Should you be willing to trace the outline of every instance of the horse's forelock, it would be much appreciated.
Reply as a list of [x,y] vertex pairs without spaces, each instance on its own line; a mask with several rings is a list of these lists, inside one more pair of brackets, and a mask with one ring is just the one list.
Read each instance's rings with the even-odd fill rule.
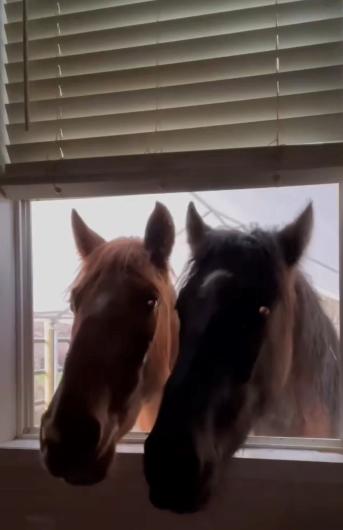
[[113,269],[113,273],[124,274],[128,271],[135,274],[139,277],[156,279],[152,272],[154,270],[149,260],[149,256],[144,246],[143,241],[137,238],[119,238],[106,243],[98,248],[86,259],[81,261],[78,273],[70,288],[71,290],[75,288],[83,288],[104,270]]

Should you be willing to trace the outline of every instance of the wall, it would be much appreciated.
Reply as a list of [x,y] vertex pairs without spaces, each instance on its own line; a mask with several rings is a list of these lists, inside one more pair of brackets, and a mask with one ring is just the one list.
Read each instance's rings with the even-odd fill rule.
[[342,464],[239,459],[234,459],[227,475],[226,484],[221,486],[219,495],[206,512],[189,516],[179,516],[156,510],[150,506],[142,473],[141,454],[122,454],[118,456],[113,478],[97,486],[82,488],[67,486],[64,482],[51,478],[41,467],[37,450],[27,450],[1,449],[0,454],[0,529],[7,530],[191,530],[343,530],[343,479]]

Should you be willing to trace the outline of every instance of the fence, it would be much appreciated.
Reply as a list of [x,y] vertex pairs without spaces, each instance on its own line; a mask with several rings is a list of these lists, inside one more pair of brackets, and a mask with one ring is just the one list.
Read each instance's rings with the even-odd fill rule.
[[59,382],[63,368],[65,357],[69,346],[73,317],[69,310],[63,311],[36,312],[34,315],[34,423],[38,426],[41,415],[48,405]]

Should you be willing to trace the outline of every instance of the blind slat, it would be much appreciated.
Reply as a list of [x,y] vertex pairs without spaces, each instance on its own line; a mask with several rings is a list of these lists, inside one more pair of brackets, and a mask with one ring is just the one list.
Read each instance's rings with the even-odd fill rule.
[[[48,119],[52,119],[61,114],[65,117],[75,117],[116,113],[123,113],[146,110],[152,110],[156,108],[173,108],[223,102],[254,99],[261,97],[274,96],[275,92],[275,84],[273,76],[256,76],[252,84],[251,78],[242,78],[234,80],[166,87],[160,88],[157,95],[155,88],[114,94],[93,95],[83,97],[67,98],[31,103],[31,117],[32,121]],[[21,121],[23,104],[7,105],[8,113],[11,123]]]
[[210,126],[238,124],[246,122],[251,123],[258,121],[265,121],[274,119],[276,114],[276,105],[275,98],[268,98],[264,100],[239,102],[224,104],[217,104],[169,109],[163,109],[158,112],[152,111],[129,113],[114,115],[95,116],[88,118],[71,119],[37,122],[32,125],[29,138],[22,126],[13,124],[8,127],[8,133],[11,144],[49,141],[54,142],[60,127],[63,132],[63,140],[93,137],[132,135],[151,132],[176,129],[180,130]]
[[[271,73],[274,69],[274,57],[269,54],[252,54],[239,57],[227,58],[215,60],[176,64],[159,67],[159,87],[180,85],[187,84],[204,83],[214,80],[220,80],[251,77],[252,67],[257,74]],[[92,94],[104,94],[143,90],[152,88],[157,89],[155,66],[130,70],[114,72],[108,72],[99,74],[64,77],[59,81],[63,83],[63,97],[74,97]],[[30,96],[32,101],[38,100],[51,99],[58,96],[58,79],[46,79],[30,83]],[[22,83],[13,83],[6,86],[9,102],[22,101]]]
[[[275,24],[275,1],[254,3],[240,2],[239,10],[237,4],[221,0],[217,0],[205,3],[192,0],[185,2],[178,0],[158,0],[94,9],[72,13],[64,12],[62,5],[60,15],[57,10],[57,4],[52,3],[52,16],[29,20],[29,31],[31,40],[48,38],[56,35],[56,26],[58,22],[62,35],[68,35],[152,23],[159,19],[162,28],[163,21],[173,20],[188,24],[188,19],[205,18],[210,19],[218,14],[228,14],[228,32],[231,27],[250,24],[256,18],[256,28],[261,24]],[[289,1],[278,6],[279,25],[290,24],[298,24],[334,18],[340,18],[342,14],[342,7],[337,0],[303,0],[299,2]],[[21,22],[8,22],[7,27],[7,37],[9,42],[20,42],[22,29]]]
[[[71,98],[58,98],[48,101],[32,102],[30,108],[32,121],[52,120],[59,116],[65,118],[123,113],[169,108],[174,108],[237,101],[247,101],[259,98],[274,97],[276,92],[275,81],[275,76],[271,74],[252,78],[242,78],[233,80],[159,88],[158,95],[155,89],[151,89],[113,94],[108,94]],[[280,95],[292,95],[300,93],[310,93],[317,89],[319,94],[327,91],[334,96],[336,90],[343,89],[343,67],[333,70],[323,78],[322,70],[301,72],[301,82],[298,75],[293,72],[280,75]],[[11,123],[23,123],[23,103],[7,105],[8,116]]]
[[249,0],[245,2],[238,0],[102,0],[95,2],[88,0],[60,0],[57,14],[57,4],[31,0],[29,27],[30,47],[29,63],[31,124],[28,133],[23,128],[23,87],[20,2],[7,2],[7,77],[8,152],[12,162],[104,156],[275,145],[279,143],[303,143],[343,141],[343,0]]
[[[59,0],[61,11],[64,13],[76,13],[90,10],[111,8],[131,4],[145,3],[148,0],[98,0],[95,5],[94,0]],[[48,17],[56,16],[56,3],[45,0],[30,0],[30,19],[42,19]],[[21,22],[22,16],[22,0],[7,0],[5,7],[6,15],[9,23],[17,22]],[[156,0],[150,0],[153,2]]]
[[[30,80],[56,77],[61,71],[63,76],[86,74],[109,71],[176,63],[247,54],[255,52],[270,51],[275,49],[275,29],[265,29],[263,30],[250,31],[243,35],[239,34],[193,39],[189,42],[184,41],[137,47],[120,50],[89,53],[86,58],[81,55],[67,56],[57,56],[44,60],[30,61]],[[330,21],[330,24],[321,25],[319,29],[316,24],[308,29],[306,43],[308,45],[323,44],[343,41],[343,24],[339,21]],[[280,32],[280,46],[286,48],[304,46],[304,37],[302,31],[290,31],[290,28],[283,28],[285,32]],[[17,63],[9,63],[6,70],[10,82],[19,82],[23,79],[22,62]]]
[[[49,59],[30,62],[30,79],[34,80],[46,78],[57,78],[59,65],[63,76],[98,73],[106,71],[111,71],[168,64],[173,64],[192,61],[246,54],[256,52],[269,51],[275,48],[275,33],[273,29],[245,33],[243,40],[241,35],[233,35],[193,39],[191,44],[183,41],[158,45],[151,45],[114,51],[108,51],[89,54],[85,56],[54,57]],[[9,63],[6,69],[9,82],[15,82],[22,81],[23,76],[21,63]]]
[[166,152],[192,151],[212,149],[224,149],[230,147],[249,147],[275,145],[278,131],[280,143],[289,144],[343,141],[343,113],[326,116],[306,117],[282,120],[277,124],[275,120],[265,122],[247,123],[229,126],[206,127],[194,129],[153,132],[133,135],[129,137],[123,136],[114,137],[104,136],[104,137],[65,141],[60,143],[54,142],[29,143],[25,144],[13,144],[9,146],[9,152],[13,163],[42,160],[57,159],[61,157],[59,148],[61,144],[65,158],[85,158],[95,156],[109,156]]
[[[157,31],[155,25],[156,19],[149,23],[130,27],[101,29],[97,26],[94,32],[82,30],[82,33],[66,34],[59,24],[61,34],[58,34],[56,27],[48,38],[30,39],[30,59],[34,60],[56,56],[58,44],[63,56],[109,50],[146,45],[155,43],[157,38],[160,43],[194,38],[200,34],[204,37],[260,30],[275,27],[275,6],[268,6],[263,8],[249,10],[249,16],[244,12],[230,13],[223,13],[160,22]],[[323,38],[332,31],[333,24],[342,16],[337,8],[313,15],[307,21],[305,17],[299,20],[291,13],[280,14],[279,21],[281,35],[288,32],[299,39],[303,36],[303,24],[311,24],[324,34]],[[21,41],[8,44],[6,50],[10,62],[21,61],[22,51]],[[299,38],[297,31],[301,34]]]
[[[199,17],[193,17],[182,20],[174,20],[162,22],[156,28],[156,17],[149,23],[129,27],[105,29],[93,31],[86,31],[76,34],[66,34],[61,30],[62,35],[58,36],[55,27],[51,37],[46,39],[32,40],[30,46],[30,60],[52,57],[56,56],[58,43],[63,56],[91,53],[143,46],[159,43],[174,42],[197,38],[200,34],[202,38],[214,36],[227,35],[273,28],[275,24],[275,11],[272,6],[262,9],[249,10],[249,17],[244,13],[220,13],[212,15]],[[10,62],[21,61],[22,49],[21,43],[10,43],[7,47],[7,52]]]
[[[144,90],[156,87],[157,77],[155,67],[149,67],[132,70],[75,76],[34,81],[30,82],[30,98],[32,102],[36,101],[59,98],[58,82],[62,84],[64,99],[92,95]],[[251,77],[255,78],[260,75],[271,74],[275,71],[275,52],[272,51],[218,59],[159,66],[158,79],[159,87],[210,82],[220,80]],[[343,64],[343,43],[332,43],[324,46],[320,45],[280,51],[280,72],[294,71],[331,66],[338,66]],[[7,85],[7,94],[10,103],[23,101],[23,87],[21,82]],[[328,75],[328,69],[321,72],[324,77]],[[333,72],[340,76],[340,69],[334,69]]]
[[[29,137],[21,125],[11,124],[8,128],[9,141],[14,144],[48,141],[55,142],[60,130],[64,140],[93,137],[131,135],[144,132],[165,131],[176,129],[181,130],[210,126],[214,127],[219,126],[275,120],[277,109],[276,97],[254,100],[186,107],[159,110],[157,114],[155,110],[68,119],[59,119],[50,121],[36,122],[32,124]],[[279,119],[336,114],[338,109],[343,107],[343,87],[342,90],[328,93],[280,97],[279,108]]]
[[[244,4],[239,0],[211,0],[210,4],[207,0],[188,0],[185,2],[182,0],[173,0],[173,3],[168,0],[150,0],[151,3],[162,5],[164,4],[164,11],[168,10],[169,16],[173,13],[181,13],[185,17],[215,13],[219,11],[228,10],[232,11],[274,5],[276,0],[244,0]],[[93,0],[59,0],[61,13],[66,14],[76,14],[89,11],[93,13],[99,10],[143,3],[147,3],[149,0],[99,0],[96,2]],[[42,19],[48,17],[53,17],[57,14],[56,9],[56,3],[44,0],[30,0],[30,19]],[[21,0],[7,0],[5,7],[9,23],[21,21]]]
[[[146,105],[146,101],[153,101],[155,106],[164,105],[166,101],[168,106],[172,105],[176,107],[188,101],[195,102],[203,101],[216,102],[220,100],[250,99],[276,94],[276,77],[274,73],[260,76],[233,79],[225,81],[212,82],[168,87],[163,87],[137,91],[132,94],[126,93],[110,94],[111,100],[115,104],[129,107],[133,105],[139,105],[139,97]],[[285,95],[318,91],[318,92],[339,89],[343,87],[343,66],[304,70],[300,72],[296,71],[285,72],[278,74],[280,94]],[[68,109],[68,98],[56,98],[54,104],[55,113],[63,111],[64,100]],[[89,100],[85,99],[85,107]],[[82,105],[81,97],[78,104]],[[100,104],[100,98],[96,100]]]

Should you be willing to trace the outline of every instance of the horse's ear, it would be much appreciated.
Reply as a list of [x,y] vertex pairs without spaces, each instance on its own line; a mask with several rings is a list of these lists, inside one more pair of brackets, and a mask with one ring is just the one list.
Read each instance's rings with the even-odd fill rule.
[[88,256],[96,247],[106,242],[105,240],[95,232],[89,228],[77,212],[73,208],[71,217],[72,223],[72,228],[75,241],[77,249],[81,257],[84,258]]
[[144,242],[146,248],[150,254],[151,260],[158,268],[162,269],[166,267],[174,244],[175,236],[175,229],[173,220],[171,215],[167,208],[162,204],[157,201],[154,210],[148,220],[145,231]]
[[188,207],[186,221],[186,229],[188,242],[190,246],[193,256],[201,244],[207,231],[209,231],[210,227],[204,223],[202,218],[197,211],[195,207],[193,202],[190,202]]
[[313,226],[313,207],[311,202],[299,216],[294,221],[278,232],[277,236],[285,261],[288,266],[295,266],[303,254],[310,240]]

